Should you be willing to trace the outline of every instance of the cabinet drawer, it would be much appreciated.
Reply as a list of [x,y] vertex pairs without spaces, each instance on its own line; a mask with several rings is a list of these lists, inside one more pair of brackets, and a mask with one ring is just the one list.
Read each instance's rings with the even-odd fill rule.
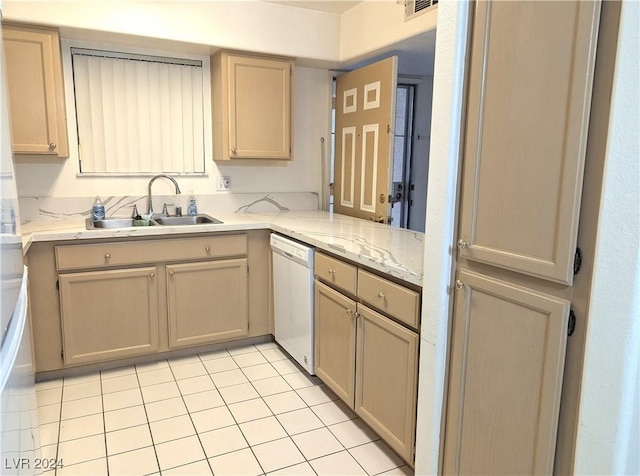
[[55,250],[57,269],[64,270],[162,262],[183,260],[215,258],[247,255],[247,237],[243,234],[234,234],[192,238],[187,238],[160,240],[149,240],[130,242],[113,242],[82,245],[75,245],[57,246]]
[[321,280],[354,295],[356,294],[357,269],[356,267],[320,253],[315,253],[315,275]]
[[398,319],[414,328],[418,328],[418,324],[420,312],[420,297],[419,293],[367,272],[360,269],[358,271],[357,294],[359,298],[376,308]]

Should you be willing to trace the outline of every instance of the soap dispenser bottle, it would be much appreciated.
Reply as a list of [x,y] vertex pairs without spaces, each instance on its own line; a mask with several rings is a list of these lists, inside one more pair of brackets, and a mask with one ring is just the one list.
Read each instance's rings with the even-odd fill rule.
[[187,209],[188,215],[192,215],[193,216],[197,215],[197,208],[195,196],[194,197],[193,192],[191,192],[188,203],[188,207]]
[[92,217],[94,221],[101,220],[105,219],[105,207],[101,200],[99,196],[96,196],[92,209]]

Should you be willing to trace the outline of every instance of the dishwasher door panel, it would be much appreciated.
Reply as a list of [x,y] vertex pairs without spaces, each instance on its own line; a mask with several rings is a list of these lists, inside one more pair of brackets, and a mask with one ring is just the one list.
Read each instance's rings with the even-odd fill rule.
[[275,330],[275,339],[309,374],[314,375],[313,340],[313,271],[274,251],[273,257],[274,316]]

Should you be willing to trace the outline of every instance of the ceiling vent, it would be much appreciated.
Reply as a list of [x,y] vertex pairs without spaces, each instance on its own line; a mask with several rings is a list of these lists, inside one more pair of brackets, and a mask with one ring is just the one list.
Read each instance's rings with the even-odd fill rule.
[[405,0],[405,22],[410,20],[424,13],[433,9],[437,8],[438,0]]

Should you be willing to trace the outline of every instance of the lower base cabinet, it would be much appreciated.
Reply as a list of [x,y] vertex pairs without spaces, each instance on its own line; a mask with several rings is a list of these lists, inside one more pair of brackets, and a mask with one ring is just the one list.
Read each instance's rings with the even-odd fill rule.
[[401,456],[413,465],[416,420],[417,380],[419,338],[417,333],[317,280],[315,284],[315,345],[316,375],[368,424]]
[[355,412],[377,432],[402,456],[409,461],[413,462],[415,433],[417,393],[418,335],[363,305],[358,303],[357,327]]
[[240,338],[248,335],[248,295],[247,258],[208,262],[166,265],[167,298],[169,331],[169,345],[171,349]]
[[316,280],[315,285],[315,353],[316,375],[344,401],[353,409],[355,401],[356,319],[356,302]]
[[63,357],[65,364],[82,364],[152,353],[158,351],[158,331],[159,321],[157,271],[156,267],[138,268],[64,274],[59,279],[64,347]]

